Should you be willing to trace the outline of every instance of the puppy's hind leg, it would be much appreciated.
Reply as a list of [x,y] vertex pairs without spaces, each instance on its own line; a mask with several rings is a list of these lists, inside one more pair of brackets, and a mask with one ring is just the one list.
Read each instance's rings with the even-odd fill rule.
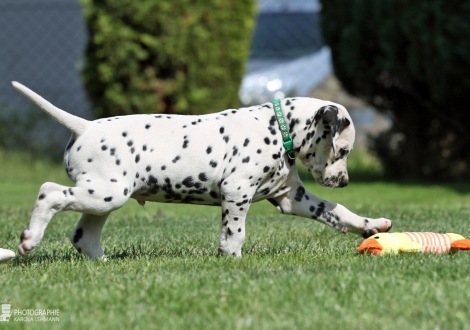
[[[126,202],[128,198],[122,195],[114,193],[115,191],[107,189],[105,185],[96,185],[104,187],[100,191],[96,191],[79,186],[75,187],[67,187],[55,183],[47,182],[41,186],[36,203],[35,207],[32,214],[29,226],[21,235],[21,241],[18,250],[21,255],[26,255],[30,253],[35,249],[42,239],[46,228],[49,222],[55,214],[62,211],[71,210],[101,216],[106,216],[112,211],[120,207]],[[103,219],[100,228],[100,230],[106,218]]]
[[71,236],[70,239],[72,243],[78,252],[82,253],[88,257],[94,259],[104,258],[104,253],[101,247],[100,241],[102,229],[110,213],[102,215],[96,215],[85,213],[83,213],[81,218]]

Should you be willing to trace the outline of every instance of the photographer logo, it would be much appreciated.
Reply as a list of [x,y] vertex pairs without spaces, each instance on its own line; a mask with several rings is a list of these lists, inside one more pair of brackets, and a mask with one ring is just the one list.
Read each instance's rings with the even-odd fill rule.
[[59,317],[60,313],[59,309],[42,309],[38,308],[34,309],[12,309],[10,300],[7,302],[1,301],[1,309],[0,322],[11,322],[9,321],[18,322],[59,322],[60,318]]

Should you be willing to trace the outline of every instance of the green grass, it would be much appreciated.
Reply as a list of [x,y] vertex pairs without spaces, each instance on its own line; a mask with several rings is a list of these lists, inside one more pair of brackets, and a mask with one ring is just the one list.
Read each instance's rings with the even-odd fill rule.
[[[241,260],[217,256],[220,210],[214,207],[156,204],[147,204],[144,209],[133,200],[114,213],[104,227],[102,245],[110,260],[106,262],[90,261],[77,254],[67,239],[79,218],[75,212],[60,213],[52,220],[38,249],[28,258],[18,257],[0,266],[0,301],[11,301],[12,309],[60,309],[60,323],[22,323],[13,321],[0,327],[11,329],[31,327],[49,329],[110,329],[342,329],[470,329],[468,306],[470,299],[470,253],[461,252],[454,255],[412,255],[373,257],[359,255],[355,249],[363,239],[352,235],[342,235],[312,220],[280,215],[269,203],[263,202],[252,205],[247,223],[247,237]],[[308,189],[326,199],[342,203],[354,212],[372,217],[394,218],[394,231],[421,231],[454,232],[470,237],[470,184],[424,185],[383,182],[357,182],[353,180],[347,188],[335,190],[322,188],[311,182],[307,183]],[[27,224],[40,184],[49,180],[69,184],[61,166],[43,161],[35,161],[20,155],[0,153],[0,247],[16,249],[20,234]],[[378,168],[369,167],[373,173],[378,173]]]

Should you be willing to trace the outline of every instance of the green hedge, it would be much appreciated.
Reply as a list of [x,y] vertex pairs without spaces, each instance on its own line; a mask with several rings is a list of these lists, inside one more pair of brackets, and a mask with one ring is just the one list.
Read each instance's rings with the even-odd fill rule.
[[389,176],[401,178],[424,179],[470,178],[470,135],[468,131],[470,120],[468,107],[470,100],[470,1],[448,0],[323,0],[323,28],[326,41],[332,49],[335,72],[345,88],[351,93],[361,97],[379,109],[393,112],[394,123],[392,129],[375,140],[374,147]]
[[84,84],[92,101],[96,115],[102,117],[139,113],[175,113],[192,114],[207,113],[238,106],[238,91],[249,52],[249,47],[256,9],[255,0],[82,0],[88,30],[90,37],[86,52],[86,61],[83,71]]

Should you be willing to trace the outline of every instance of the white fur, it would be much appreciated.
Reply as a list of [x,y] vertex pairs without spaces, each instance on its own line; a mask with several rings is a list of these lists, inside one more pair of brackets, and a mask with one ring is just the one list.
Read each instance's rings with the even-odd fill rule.
[[[84,213],[71,236],[71,241],[78,251],[92,258],[102,258],[104,254],[100,244],[101,231],[110,212],[121,207],[130,197],[142,204],[148,201],[161,202],[176,202],[211,205],[220,205],[222,209],[222,223],[219,251],[240,257],[245,234],[245,218],[251,203],[267,198],[281,212],[315,219],[340,231],[367,235],[391,229],[391,221],[386,219],[367,219],[351,212],[341,205],[325,201],[306,191],[298,176],[296,163],[287,156],[282,145],[282,137],[270,103],[262,105],[200,116],[134,115],[88,121],[70,114],[54,106],[21,84],[14,82],[14,87],[30,98],[50,115],[73,132],[64,156],[64,166],[75,186],[70,187],[48,182],[41,186],[29,226],[22,234],[18,253],[25,255],[33,251],[40,242],[48,223],[57,212],[71,210]],[[282,99],[282,108],[292,135],[297,157],[308,169],[319,184],[333,188],[346,186],[348,182],[347,157],[353,146],[355,131],[347,110],[338,104],[309,98]]]

